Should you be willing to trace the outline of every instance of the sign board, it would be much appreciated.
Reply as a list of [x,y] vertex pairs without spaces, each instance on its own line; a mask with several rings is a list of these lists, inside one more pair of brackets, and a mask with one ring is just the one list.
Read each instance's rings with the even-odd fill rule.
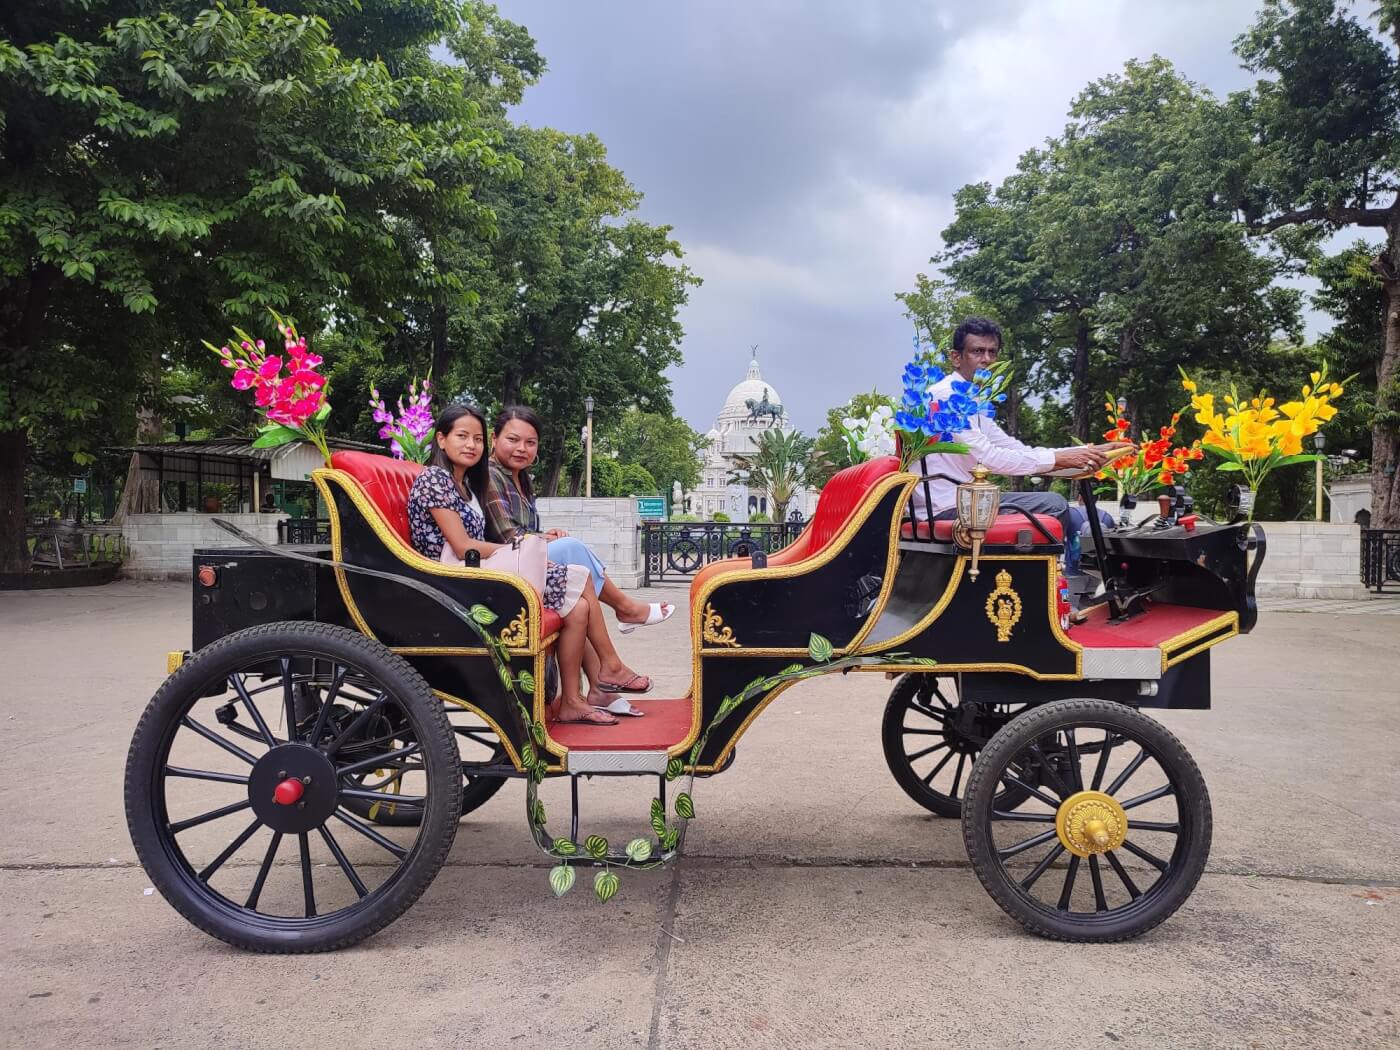
[[664,497],[636,497],[636,507],[639,518],[643,521],[666,521],[666,501]]
[[87,479],[83,478],[73,478],[73,492],[76,494],[85,494],[87,490]]

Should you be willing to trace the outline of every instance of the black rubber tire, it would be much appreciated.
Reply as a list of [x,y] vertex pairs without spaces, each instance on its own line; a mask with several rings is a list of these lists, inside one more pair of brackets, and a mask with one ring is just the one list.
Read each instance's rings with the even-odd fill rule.
[[[167,679],[148,704],[136,727],[125,768],[124,795],[128,826],[137,855],[156,889],[190,922],[213,937],[250,951],[285,954],[331,951],[353,945],[391,924],[425,892],[450,852],[461,811],[461,776],[457,745],[442,705],[415,669],[380,643],[347,628],[311,622],[285,622],[243,629],[200,650]],[[250,911],[223,897],[197,878],[189,863],[163,831],[167,824],[165,797],[157,788],[171,743],[185,713],[231,672],[261,659],[271,661],[291,651],[349,663],[369,675],[409,714],[421,743],[427,784],[424,826],[396,870],[379,886],[350,907],[310,918],[281,917]]]
[[[938,790],[921,778],[907,757],[904,744],[906,712],[919,694],[920,687],[935,679],[932,675],[909,673],[898,678],[888,698],[882,719],[881,736],[883,753],[889,770],[903,791],[914,801],[927,810],[941,817],[958,818],[962,812],[962,797]],[[997,802],[999,808],[1013,809],[1025,799],[1026,795],[1011,788]],[[967,753],[970,760],[974,760],[979,751],[970,747]]]
[[[1131,707],[1102,699],[1058,700],[1021,714],[995,735],[976,761],[968,789],[961,828],[973,871],[996,903],[1030,932],[1049,939],[1085,943],[1119,942],[1140,936],[1169,918],[1190,896],[1206,867],[1212,837],[1212,814],[1208,792],[1199,768],[1179,740],[1164,726]],[[1121,733],[1148,750],[1164,772],[1176,796],[1180,831],[1169,867],[1176,869],[1164,874],[1140,897],[1108,914],[1078,918],[1035,899],[1013,882],[997,855],[991,824],[994,789],[1008,765],[1027,747],[1066,729],[1083,727]]]

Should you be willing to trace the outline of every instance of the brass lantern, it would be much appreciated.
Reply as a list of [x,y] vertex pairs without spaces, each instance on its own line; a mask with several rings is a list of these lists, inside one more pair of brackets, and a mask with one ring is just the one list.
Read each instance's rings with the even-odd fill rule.
[[996,519],[999,507],[999,487],[987,480],[989,471],[984,465],[979,464],[972,470],[973,480],[959,485],[956,490],[956,504],[957,518],[953,533],[954,540],[958,545],[971,550],[970,578],[975,581],[979,573],[978,564],[981,545]]

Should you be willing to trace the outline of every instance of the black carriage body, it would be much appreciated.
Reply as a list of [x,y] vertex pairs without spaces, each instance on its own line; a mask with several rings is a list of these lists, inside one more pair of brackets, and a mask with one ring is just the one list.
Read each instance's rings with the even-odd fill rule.
[[311,621],[341,626],[352,626],[329,560],[330,548],[325,545],[296,545],[286,549],[323,559],[322,565],[285,557],[275,551],[246,546],[196,549],[193,554],[192,619],[191,651],[197,651],[226,636],[249,627],[288,621]]

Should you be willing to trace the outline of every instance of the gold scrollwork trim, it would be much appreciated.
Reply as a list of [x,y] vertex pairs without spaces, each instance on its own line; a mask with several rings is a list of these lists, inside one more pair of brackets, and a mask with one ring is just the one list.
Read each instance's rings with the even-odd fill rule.
[[996,576],[996,587],[989,595],[985,604],[985,612],[988,619],[996,629],[998,643],[1009,643],[1012,628],[1021,620],[1022,604],[1020,597],[1011,586],[1012,578],[1009,572],[1003,568]]
[[502,643],[508,647],[520,647],[527,644],[529,636],[527,617],[527,610],[522,608],[518,616],[501,632],[500,639]]
[[739,648],[740,644],[735,637],[731,627],[725,626],[721,615],[714,610],[711,603],[706,603],[703,622],[703,638],[705,642],[719,646],[730,648]]

